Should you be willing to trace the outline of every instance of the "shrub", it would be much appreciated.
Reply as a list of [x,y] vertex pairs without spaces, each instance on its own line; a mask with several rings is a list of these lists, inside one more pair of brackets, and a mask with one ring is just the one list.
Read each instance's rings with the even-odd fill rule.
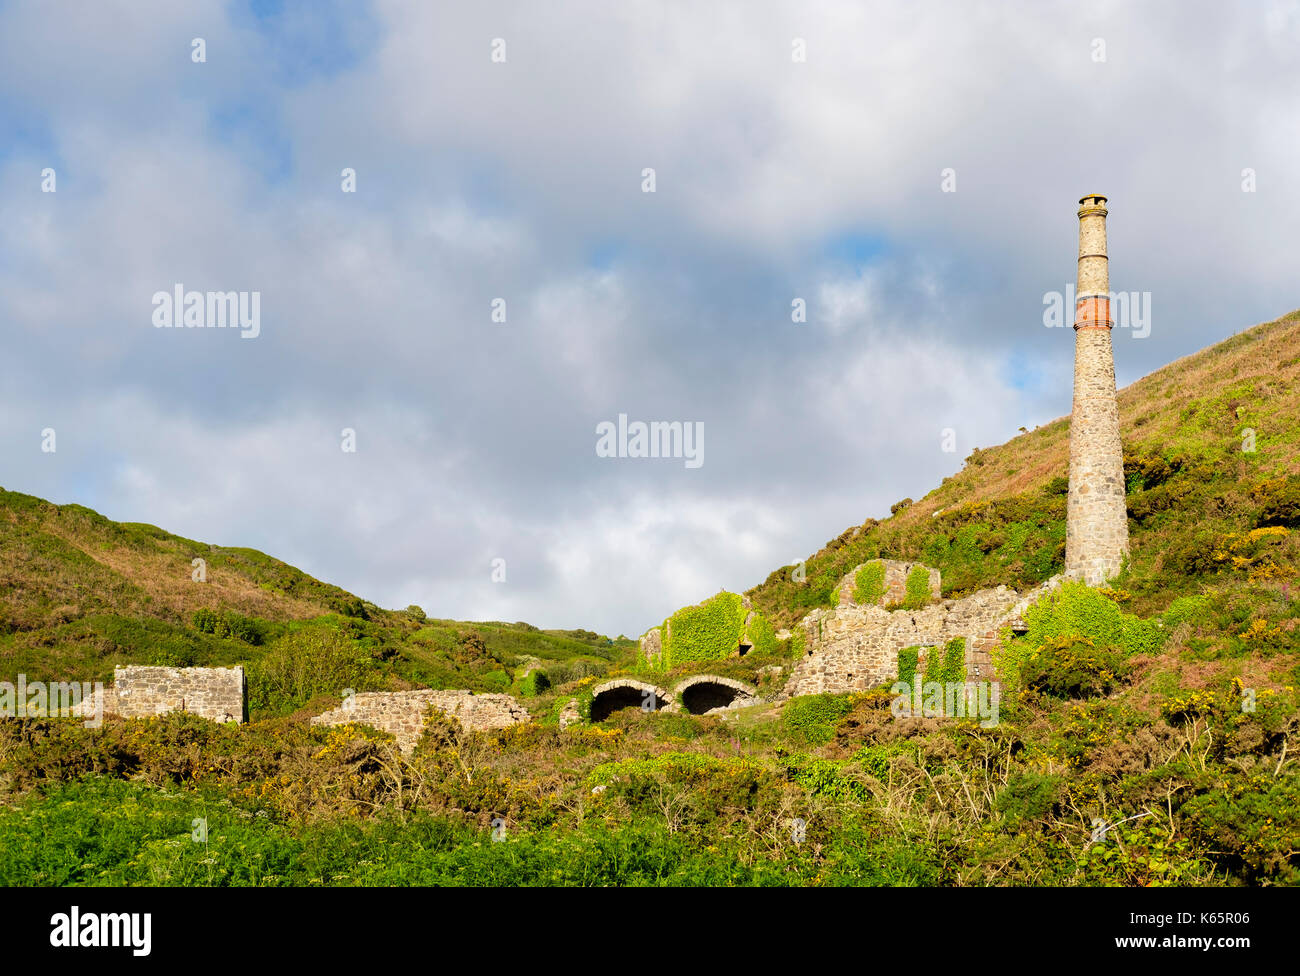
[[998,794],[995,803],[996,809],[1009,821],[1030,821],[1044,818],[1051,814],[1060,800],[1063,782],[1062,777],[1026,771],[1011,778]]
[[200,608],[194,612],[192,619],[193,626],[201,632],[208,633],[219,638],[234,638],[252,645],[259,645],[264,642],[266,634],[265,626],[261,621],[230,611],[220,614],[209,608]]
[[888,778],[892,761],[896,756],[913,754],[917,749],[906,740],[895,740],[888,742],[865,745],[853,756],[853,760],[865,771],[880,781]]
[[1127,655],[1152,653],[1159,648],[1165,637],[1156,623],[1123,612],[1115,602],[1084,583],[1071,581],[1065,583],[1055,592],[1045,597],[1025,612],[1024,619],[1028,627],[1026,638],[1032,647],[1039,648],[1052,638],[1075,637],[1088,639],[1097,647],[1116,647]]
[[798,756],[792,759],[787,766],[787,778],[814,794],[832,801],[852,801],[862,803],[870,799],[870,791],[861,779],[844,770],[845,764],[839,761]]
[[338,695],[348,688],[358,691],[376,689],[381,683],[368,651],[361,645],[332,630],[314,628],[288,635],[275,642],[267,653],[248,669],[248,707],[280,714],[301,707],[318,695]]
[[1253,779],[1233,790],[1214,790],[1195,797],[1183,805],[1181,813],[1189,833],[1225,856],[1229,864],[1251,881],[1267,878],[1278,884],[1293,886],[1300,883],[1300,798],[1300,778],[1293,775],[1275,780],[1266,777]]
[[601,677],[607,673],[609,666],[606,662],[578,658],[571,661],[549,667],[545,671],[546,678],[550,686],[558,686],[573,681],[594,677]]
[[1072,635],[1050,638],[1023,665],[1020,677],[1026,687],[1056,697],[1079,698],[1108,693],[1119,684],[1127,669],[1122,657],[1111,648],[1097,648],[1091,640]]
[[504,692],[509,688],[511,681],[509,674],[505,671],[500,669],[490,671],[483,675],[480,682],[486,687],[488,691],[495,693]]
[[1283,526],[1300,527],[1300,476],[1291,475],[1260,482],[1251,489],[1251,498],[1261,505],[1256,522],[1259,526],[1279,525]]
[[855,575],[853,598],[854,602],[867,605],[878,603],[885,593],[884,579],[885,575],[885,566],[882,560],[875,560],[864,565]]
[[1184,622],[1196,623],[1206,618],[1209,612],[1209,598],[1204,595],[1193,595],[1178,598],[1173,601],[1161,618],[1165,625],[1171,629]]
[[782,713],[781,720],[783,731],[794,741],[808,745],[821,745],[833,738],[837,725],[852,710],[855,696],[823,694],[797,697],[787,702]]

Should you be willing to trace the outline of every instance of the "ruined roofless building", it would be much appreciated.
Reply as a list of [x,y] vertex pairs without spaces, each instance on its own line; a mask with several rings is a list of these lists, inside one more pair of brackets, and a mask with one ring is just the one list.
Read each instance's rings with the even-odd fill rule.
[[1106,196],[1088,195],[1080,199],[1077,295],[1076,299],[1074,392],[1070,427],[1069,474],[1065,576],[1097,585],[1118,574],[1129,549],[1124,477],[1111,332],[1106,225]]

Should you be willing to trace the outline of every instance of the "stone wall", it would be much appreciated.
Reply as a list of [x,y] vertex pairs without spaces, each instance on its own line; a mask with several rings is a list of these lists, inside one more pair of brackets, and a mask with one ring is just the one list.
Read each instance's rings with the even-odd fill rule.
[[994,677],[990,654],[1004,627],[1023,628],[1020,618],[1027,607],[1060,584],[1059,576],[1025,594],[1004,586],[979,591],[961,599],[940,600],[920,610],[886,610],[881,606],[852,603],[851,596],[856,567],[840,583],[841,604],[833,609],[815,609],[800,622],[806,637],[806,656],[795,665],[780,698],[823,693],[840,693],[891,684],[898,676],[898,653],[902,648],[920,645],[940,646],[957,637],[966,637],[966,667],[970,680],[989,680]]
[[139,666],[115,668],[113,683],[105,692],[104,712],[126,718],[149,717],[176,711],[185,711],[216,721],[244,722],[246,713],[246,681],[242,666],[227,668],[182,668]]
[[658,658],[662,652],[662,635],[660,627],[655,627],[646,632],[640,639],[640,649],[645,660],[650,661]]
[[433,706],[456,719],[467,730],[500,728],[529,721],[529,713],[509,694],[473,694],[467,690],[422,690],[358,693],[344,700],[341,706],[313,718],[311,724],[335,726],[351,723],[361,723],[394,735],[402,752],[409,752],[414,749],[422,734],[428,709]]
[[[884,592],[874,605],[883,606],[893,603],[902,603],[906,594],[906,578],[913,569],[921,563],[881,559],[873,561],[884,563]],[[843,605],[852,605],[856,584],[855,575],[860,566],[842,580],[838,587],[838,604]],[[931,599],[941,598],[941,577],[938,570],[928,567],[922,567],[928,570]]]

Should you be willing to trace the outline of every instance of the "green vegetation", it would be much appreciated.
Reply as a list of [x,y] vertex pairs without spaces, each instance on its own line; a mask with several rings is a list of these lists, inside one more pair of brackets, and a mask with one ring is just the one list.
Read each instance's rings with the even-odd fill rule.
[[[544,631],[525,623],[430,621],[419,606],[389,612],[254,550],[217,547],[179,537],[149,525],[115,523],[80,505],[58,506],[0,488],[0,578],[22,581],[22,585],[0,587],[0,656],[11,676],[22,672],[30,680],[110,680],[115,665],[138,664],[184,667],[246,665],[252,716],[280,716],[314,704],[336,703],[343,690],[380,690],[423,687],[505,691],[528,669],[538,672],[524,695],[540,695],[549,687],[607,671],[615,660],[626,660],[636,643],[624,638],[613,640],[586,630]],[[207,583],[197,581],[193,559],[203,559]]]
[[949,641],[944,648],[932,648],[927,658],[924,682],[937,682],[942,684],[960,683],[966,681],[965,656],[965,639],[958,637]]
[[[1265,590],[1294,583],[1300,547],[1291,530],[1300,525],[1300,360],[1291,351],[1300,339],[1300,312],[1255,328],[1150,375],[1119,392],[1132,553],[1122,584],[1139,616],[1151,616],[1167,609],[1174,600],[1220,590],[1255,591],[1251,602],[1272,613]],[[890,518],[848,529],[805,561],[806,581],[795,580],[782,568],[747,594],[778,628],[789,626],[813,607],[833,605],[833,588],[853,567],[882,558],[917,561],[941,570],[944,596],[958,596],[1000,583],[1027,589],[1063,570],[1069,422],[1065,417],[994,447],[973,452],[963,469],[919,501],[896,509]],[[1227,634],[1201,636],[1229,652]]]
[[919,662],[919,653],[920,649],[917,645],[901,649],[898,654],[898,680],[912,689]]
[[882,560],[874,560],[864,565],[856,574],[853,598],[854,602],[865,605],[877,604],[885,594],[885,567]]
[[[109,723],[95,731],[73,720],[11,719],[0,722],[0,838],[2,884],[369,885],[428,884],[568,885],[666,884],[1199,885],[1300,883],[1300,777],[1281,746],[1300,718],[1295,692],[1260,692],[1247,712],[1241,680],[1155,697],[1130,674],[1116,678],[1121,698],[1066,698],[1030,687],[1004,704],[1002,721],[990,729],[965,720],[896,720],[888,692],[793,698],[781,713],[752,709],[739,724],[714,718],[626,711],[605,727],[519,726],[495,732],[464,733],[454,722],[435,719],[414,754],[398,755],[390,738],[356,725],[322,730],[298,715],[226,727],[184,714]],[[1118,826],[1107,843],[1091,843],[1092,817],[1114,822],[1145,813]],[[207,821],[206,840],[194,839],[196,817]],[[504,822],[504,836],[493,840],[492,821]]]
[[739,646],[747,613],[738,594],[723,591],[698,605],[681,608],[665,622],[661,666],[670,669],[685,663],[724,659],[736,652]]
[[[1127,662],[1132,656],[1155,654],[1167,638],[1160,621],[1144,620],[1122,611],[1114,597],[1127,598],[1126,594],[1095,589],[1078,582],[1067,582],[1025,611],[1027,630],[1022,637],[1005,640],[995,654],[995,663],[1001,680],[1010,687],[1027,686],[1071,697],[1108,693],[1128,667]],[[1183,612],[1201,604],[1196,598],[1183,602]]]
[[[998,584],[1035,586],[1062,568],[1067,425],[1061,420],[969,457],[966,468],[925,497],[844,533],[807,561],[807,581],[781,570],[751,592],[753,619],[734,593],[677,612],[657,671],[638,657],[636,642],[579,631],[542,631],[523,623],[431,620],[419,606],[389,612],[252,550],[224,549],[6,491],[0,502],[0,658],[34,680],[107,677],[116,663],[246,664],[252,721],[237,728],[178,714],[88,728],[74,719],[0,718],[0,884],[960,885],[1300,885],[1300,599],[1295,587],[1300,560],[1300,315],[1253,330],[1144,379],[1120,395],[1133,558],[1109,589],[1067,584],[1026,612],[1023,635],[1005,634],[993,660],[1003,690],[998,721],[895,717],[888,690],[791,698],[721,718],[621,710],[599,724],[558,729],[558,714],[572,698],[589,719],[592,687],[606,676],[647,673],[660,685],[705,670],[757,684],[770,702],[805,648],[802,627],[785,643],[775,633],[832,600],[834,587],[852,570],[855,601],[877,589],[872,565],[887,557],[939,567],[947,597]],[[537,721],[494,732],[469,732],[435,715],[413,754],[398,755],[391,737],[360,726],[313,728],[309,717],[336,704],[341,691],[414,687],[514,688]],[[899,653],[900,681],[960,682],[966,677],[963,640],[928,650],[923,676],[917,647]],[[907,604],[928,603],[928,579],[910,574]],[[1104,842],[1092,842],[1093,820],[1116,824]],[[192,581],[192,559],[205,559],[209,586]],[[206,841],[193,839],[195,818],[208,821]],[[1259,450],[1243,453],[1248,428]]]
[[781,652],[774,628],[764,615],[755,611],[753,617],[747,629],[747,635],[752,645],[751,653],[757,656],[765,658],[775,656]]
[[805,745],[823,745],[831,739],[840,720],[853,708],[853,696],[824,694],[798,697],[787,702],[782,714],[782,727],[785,734],[798,743]]
[[545,672],[539,669],[534,669],[529,671],[519,680],[517,689],[519,694],[526,697],[534,697],[551,687],[551,683]]
[[903,607],[907,609],[920,609],[929,604],[931,598],[929,570],[924,566],[918,565],[910,570],[905,581],[905,593],[903,603]]
[[[694,665],[724,661],[739,654],[743,644],[748,645],[747,657],[765,661],[784,654],[773,627],[764,615],[747,609],[738,594],[723,591],[700,604],[681,608],[665,621],[660,629],[663,636],[661,654],[652,666],[657,672],[689,673]],[[754,680],[750,668],[745,668],[748,679]]]

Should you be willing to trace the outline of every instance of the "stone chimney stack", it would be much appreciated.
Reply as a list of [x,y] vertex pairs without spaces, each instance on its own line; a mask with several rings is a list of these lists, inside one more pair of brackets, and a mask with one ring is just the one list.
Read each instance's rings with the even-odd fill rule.
[[1070,432],[1069,475],[1065,575],[1097,586],[1118,573],[1129,550],[1122,449],[1119,426],[1111,332],[1106,227],[1106,196],[1090,195],[1080,199],[1074,387]]

